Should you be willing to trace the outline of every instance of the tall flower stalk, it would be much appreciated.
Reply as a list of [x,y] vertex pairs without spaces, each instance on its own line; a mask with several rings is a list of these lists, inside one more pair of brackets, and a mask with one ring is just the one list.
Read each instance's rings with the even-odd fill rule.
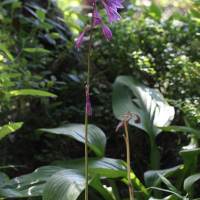
[[[89,28],[90,30],[90,36],[88,54],[88,59],[87,80],[87,84],[85,88],[86,97],[85,118],[85,182],[86,180],[85,187],[85,200],[88,200],[88,149],[87,144],[88,124],[88,116],[92,116],[92,109],[89,96],[90,73],[90,59],[92,52],[91,53],[92,37],[92,28],[98,26],[96,25],[101,25],[104,36],[109,40],[113,39],[112,38],[112,33],[108,27],[104,24],[103,23],[99,14],[96,8],[96,5],[95,0],[89,0],[89,4],[93,6],[91,25],[87,25],[85,29],[81,34],[78,39],[77,39],[75,48],[79,48],[83,41],[84,35]],[[120,19],[122,19],[120,15],[117,11],[117,8],[123,8],[123,7],[120,3],[124,1],[125,0],[106,0],[107,4],[102,0],[101,1],[106,9],[107,14],[109,23],[112,25],[112,22],[116,22]]]
[[[124,127],[125,129],[125,134],[127,135],[123,135],[124,139],[125,139],[127,154],[127,170],[129,185],[129,192],[130,200],[133,200],[134,198],[133,188],[131,179],[130,170],[131,172],[130,161],[130,154],[129,137],[127,127],[128,123],[129,125],[129,121],[132,117],[132,114],[134,114],[137,118],[133,121],[138,124],[139,123],[141,123],[140,117],[136,114],[134,112],[128,111],[124,116],[124,120],[119,123],[116,129],[117,132],[120,128]],[[129,116],[130,118],[127,121],[127,119]]]
[[[90,61],[91,53],[92,35],[92,28],[90,28],[90,37],[88,53],[88,61],[87,78],[87,85],[85,89],[86,89],[86,100],[85,117],[85,182],[85,200],[88,200],[88,151],[87,142],[88,124],[88,116],[92,115],[92,111],[91,104],[89,98],[89,93],[90,75]],[[94,18],[93,19],[94,13],[95,2],[93,6],[93,11],[91,23],[91,27],[92,27]]]

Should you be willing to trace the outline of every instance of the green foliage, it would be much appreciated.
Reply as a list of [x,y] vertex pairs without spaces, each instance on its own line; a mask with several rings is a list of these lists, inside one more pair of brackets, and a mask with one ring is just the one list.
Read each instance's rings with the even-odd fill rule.
[[[88,146],[94,151],[97,156],[101,157],[105,156],[105,153],[106,139],[105,135],[101,129],[94,125],[89,124],[88,127]],[[43,132],[45,132],[57,134],[62,134],[70,137],[79,141],[83,143],[85,142],[85,126],[81,124],[68,124],[61,127],[56,128],[52,129],[40,129],[36,130],[36,133],[40,134]]]

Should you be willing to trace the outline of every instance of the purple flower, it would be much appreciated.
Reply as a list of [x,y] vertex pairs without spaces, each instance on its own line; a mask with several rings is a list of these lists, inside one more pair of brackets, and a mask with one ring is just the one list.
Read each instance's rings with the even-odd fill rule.
[[101,25],[101,18],[96,8],[96,5],[94,5],[94,12],[93,25],[95,28],[97,25]]
[[95,0],[89,0],[89,4],[92,5],[94,5]]
[[14,39],[15,40],[17,40],[17,36],[15,34]]
[[11,142],[14,142],[15,136],[12,134],[10,134],[10,138]]
[[48,39],[48,35],[46,34],[43,36],[47,39]]
[[44,58],[41,59],[45,61],[46,59],[46,58],[45,56]]
[[106,0],[109,6],[112,8],[116,11],[117,11],[117,8],[124,8],[123,5],[119,4],[121,3],[125,0]]
[[15,51],[18,52],[19,51],[17,47],[15,47]]
[[92,109],[90,101],[88,92],[87,87],[88,87],[86,84],[85,88],[86,96],[86,111],[88,116],[91,116],[92,114]]
[[122,18],[118,12],[112,8],[107,5],[103,0],[100,1],[102,2],[106,9],[107,14],[109,23],[112,25],[112,21],[115,22],[116,22],[120,19],[122,19]]
[[83,32],[79,37],[76,42],[76,44],[75,48],[79,48],[83,41],[83,38],[86,31],[92,27],[89,25],[87,25],[85,30]]
[[102,21],[100,21],[102,28],[104,36],[109,40],[112,40],[112,33],[109,28],[102,23]]

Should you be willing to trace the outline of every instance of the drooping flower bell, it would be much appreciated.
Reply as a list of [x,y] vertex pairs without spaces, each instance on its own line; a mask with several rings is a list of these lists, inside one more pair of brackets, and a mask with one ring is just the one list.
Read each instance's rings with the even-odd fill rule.
[[86,111],[88,116],[91,116],[92,114],[92,109],[89,97],[88,91],[88,87],[86,84],[85,88],[86,96]]
[[94,5],[95,0],[89,0],[89,4],[92,5]]
[[119,4],[121,3],[125,0],[106,0],[109,6],[112,8],[116,11],[117,11],[117,8],[124,8],[123,5]]
[[86,28],[79,37],[76,42],[76,44],[75,48],[79,48],[83,41],[83,38],[86,31],[92,27],[89,25],[87,25]]
[[101,1],[105,7],[106,9],[107,14],[109,23],[112,25],[112,22],[116,22],[121,19],[122,19],[121,15],[115,10],[109,6],[102,0]]

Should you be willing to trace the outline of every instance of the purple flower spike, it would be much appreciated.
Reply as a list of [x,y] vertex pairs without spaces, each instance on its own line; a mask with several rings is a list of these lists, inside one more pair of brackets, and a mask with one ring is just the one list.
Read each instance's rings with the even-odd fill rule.
[[15,40],[17,40],[17,36],[15,34],[14,39]]
[[15,51],[18,52],[19,51],[17,47],[15,47]]
[[104,36],[109,40],[110,40],[114,39],[112,37],[112,33],[108,27],[106,26],[101,22],[103,32]]
[[76,44],[75,48],[79,48],[83,41],[83,39],[84,35],[88,28],[89,29],[92,27],[89,25],[87,25],[85,30],[83,32],[79,37],[76,42]]
[[94,15],[93,22],[93,26],[96,27],[96,26],[101,24],[101,18],[96,8],[96,6],[94,6]]
[[121,3],[125,0],[106,0],[109,6],[112,8],[116,11],[117,11],[117,8],[124,8],[123,5],[119,4]]
[[43,36],[47,39],[48,39],[48,35],[46,34]]
[[122,18],[119,13],[112,8],[107,5],[103,0],[100,1],[102,2],[106,9],[107,14],[109,23],[112,25],[112,21],[115,22],[116,22],[121,19],[122,19]]
[[89,0],[89,4],[92,5],[94,5],[95,0]]
[[88,87],[87,84],[85,88],[86,96],[86,111],[88,116],[91,116],[92,114],[92,109],[91,104],[89,98],[87,87]]

